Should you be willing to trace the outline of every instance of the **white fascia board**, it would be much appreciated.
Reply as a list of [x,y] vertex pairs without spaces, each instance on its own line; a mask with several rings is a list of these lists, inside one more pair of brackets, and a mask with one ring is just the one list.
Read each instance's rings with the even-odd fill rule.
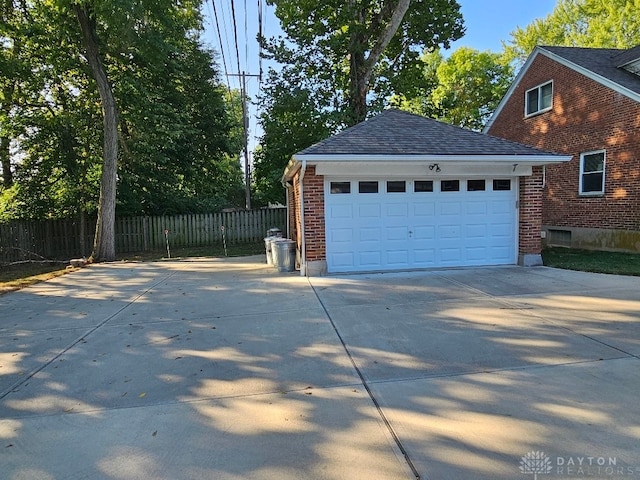
[[[358,178],[376,178],[380,177],[393,178],[446,178],[454,176],[477,177],[507,177],[530,176],[532,172],[532,166],[521,164],[480,164],[435,162],[431,163],[388,163],[332,162],[316,164],[316,174],[327,177]],[[437,167],[432,168],[435,163]]]
[[339,162],[360,163],[387,163],[391,166],[397,164],[451,163],[460,164],[478,165],[517,164],[534,166],[567,162],[571,160],[572,156],[562,155],[547,155],[543,154],[537,155],[371,155],[344,154],[340,155],[297,155],[293,157],[298,161],[305,161],[311,165]]
[[286,165],[281,181],[283,183],[291,179],[300,168],[301,167],[301,163],[297,161],[293,156]]

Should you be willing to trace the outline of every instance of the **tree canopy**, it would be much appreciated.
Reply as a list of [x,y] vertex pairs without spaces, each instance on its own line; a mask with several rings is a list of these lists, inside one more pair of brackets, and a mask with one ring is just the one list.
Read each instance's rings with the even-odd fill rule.
[[275,5],[275,12],[287,37],[266,42],[266,50],[271,57],[283,65],[294,65],[307,76],[318,80],[318,88],[328,87],[334,95],[334,108],[342,111],[345,123],[350,126],[365,119],[369,105],[384,102],[385,97],[412,84],[412,77],[421,68],[420,53],[441,46],[448,47],[450,42],[461,37],[464,31],[460,5],[454,0],[308,0],[269,0],[270,4]]
[[96,213],[103,154],[102,111],[96,83],[90,71],[74,5],[86,7],[95,30],[102,61],[114,94],[118,117],[117,211],[123,214],[165,214],[212,210],[242,204],[242,174],[237,157],[242,147],[241,110],[219,79],[214,53],[203,46],[200,37],[203,28],[199,0],[89,0],[75,3],[69,0],[47,0],[29,2],[15,1],[2,2],[0,28],[0,154],[3,177],[0,186],[0,219],[65,217]]
[[536,45],[608,48],[628,48],[640,44],[640,0],[558,0],[554,10],[546,17],[534,20],[531,24],[523,28],[518,27],[511,35],[511,39],[505,43],[505,51],[508,57],[523,63]]
[[454,0],[270,0],[285,34],[284,38],[262,39],[266,58],[276,61],[281,68],[270,70],[261,102],[262,110],[260,123],[264,132],[255,155],[254,180],[258,198],[269,202],[284,201],[284,192],[279,182],[283,170],[292,154],[341,129],[364,120],[370,114],[388,106],[390,97],[399,93],[414,92],[423,67],[422,52],[446,46],[463,35],[464,29],[459,3]]
[[424,54],[423,59],[425,66],[421,77],[418,81],[421,87],[416,96],[410,99],[406,95],[396,96],[392,102],[400,108],[462,127],[480,131],[509,87],[514,76],[513,67],[504,59],[503,55],[487,51],[483,52],[462,46],[446,58],[438,51]]

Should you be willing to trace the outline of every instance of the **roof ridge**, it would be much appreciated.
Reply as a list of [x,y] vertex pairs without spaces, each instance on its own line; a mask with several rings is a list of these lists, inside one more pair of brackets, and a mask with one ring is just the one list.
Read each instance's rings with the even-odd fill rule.
[[438,155],[443,156],[503,156],[552,154],[533,147],[495,137],[396,108],[388,108],[375,116],[346,129],[299,152],[295,155],[322,156],[350,155],[361,156],[383,156],[404,157]]

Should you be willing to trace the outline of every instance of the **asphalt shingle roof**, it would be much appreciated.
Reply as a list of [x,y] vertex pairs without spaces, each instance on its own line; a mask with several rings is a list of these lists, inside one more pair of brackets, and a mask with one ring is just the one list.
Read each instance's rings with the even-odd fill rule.
[[640,94],[640,76],[637,75],[618,67],[633,60],[632,56],[639,56],[638,46],[628,50],[626,49],[589,48],[571,47],[544,46],[540,48],[559,56],[568,61],[580,66],[617,84],[635,93]]
[[473,131],[396,109],[388,109],[376,116],[315,144],[295,155],[378,155],[401,156],[425,155],[456,156],[479,155],[527,155],[538,156],[551,154],[532,147]]

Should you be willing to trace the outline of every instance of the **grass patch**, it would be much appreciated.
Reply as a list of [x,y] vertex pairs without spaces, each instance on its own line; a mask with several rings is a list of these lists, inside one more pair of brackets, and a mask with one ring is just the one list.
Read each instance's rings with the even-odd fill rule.
[[[226,252],[222,244],[218,244],[209,246],[197,247],[170,248],[171,260],[177,260],[192,257],[211,257],[218,258],[227,256],[232,257],[247,256],[261,254],[265,253],[264,241],[258,242],[228,245]],[[117,256],[118,260],[129,261],[155,261],[168,260],[169,258],[166,250],[152,252],[122,254]]]
[[550,248],[544,250],[542,254],[544,265],[551,267],[581,271],[589,272],[636,276],[640,276],[640,254],[602,251],[585,250],[561,248]]
[[[26,263],[0,266],[0,294],[20,289],[33,284],[44,281],[78,270],[77,268],[69,268],[67,263],[51,262],[53,263]],[[264,242],[253,242],[255,243],[237,244],[229,245],[226,252],[222,244],[203,247],[179,248],[171,249],[171,260],[178,260],[193,257],[233,257],[255,255],[264,253]],[[168,256],[166,251],[147,252],[139,254],[117,254],[117,261],[155,261],[168,260]]]
[[31,263],[3,266],[0,269],[0,294],[20,289],[33,284],[51,279],[78,269],[72,268],[67,268],[67,264],[55,262],[57,263]]

